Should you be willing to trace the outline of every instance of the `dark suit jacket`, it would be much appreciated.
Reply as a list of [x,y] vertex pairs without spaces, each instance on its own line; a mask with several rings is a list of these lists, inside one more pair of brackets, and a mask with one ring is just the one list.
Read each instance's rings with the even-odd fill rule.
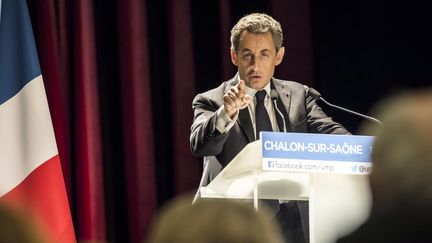
[[[240,110],[237,122],[226,134],[221,134],[216,127],[217,110],[223,105],[223,96],[229,88],[239,83],[237,75],[228,81],[222,83],[219,87],[197,95],[193,101],[194,119],[191,129],[190,144],[193,154],[204,157],[204,167],[200,187],[205,186],[238,154],[248,143],[253,142],[255,138],[250,116],[247,108]],[[279,94],[277,105],[284,115],[287,126],[287,132],[304,132],[332,134],[350,134],[347,130],[338,123],[335,122],[322,111],[313,98],[308,95],[308,87],[299,83],[291,81],[286,81],[273,78],[271,82],[272,89],[276,89]],[[282,118],[277,115],[277,119],[280,131],[283,131]]]

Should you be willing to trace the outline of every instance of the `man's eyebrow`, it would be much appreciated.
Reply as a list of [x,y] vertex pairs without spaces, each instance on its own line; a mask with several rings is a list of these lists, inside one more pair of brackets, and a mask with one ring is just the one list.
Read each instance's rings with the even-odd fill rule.
[[244,48],[239,51],[244,52],[251,51],[251,50],[247,48]]

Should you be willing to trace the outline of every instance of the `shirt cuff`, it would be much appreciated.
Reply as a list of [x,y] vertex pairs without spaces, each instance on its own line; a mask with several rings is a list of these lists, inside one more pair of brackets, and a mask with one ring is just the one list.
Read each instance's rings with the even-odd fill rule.
[[238,117],[238,110],[232,120],[229,116],[228,116],[224,109],[224,106],[221,106],[217,111],[216,129],[221,133],[223,134],[229,131],[235,123]]

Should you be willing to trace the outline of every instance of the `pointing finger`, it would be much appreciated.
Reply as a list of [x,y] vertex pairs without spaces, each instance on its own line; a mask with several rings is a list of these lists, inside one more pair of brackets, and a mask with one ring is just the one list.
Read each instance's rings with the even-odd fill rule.
[[245,92],[245,81],[243,80],[239,80],[239,83],[237,85],[239,92]]

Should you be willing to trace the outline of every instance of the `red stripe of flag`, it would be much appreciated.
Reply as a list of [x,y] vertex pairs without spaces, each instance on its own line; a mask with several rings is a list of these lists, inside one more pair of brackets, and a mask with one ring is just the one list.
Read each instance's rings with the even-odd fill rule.
[[60,164],[60,160],[58,154],[41,165],[33,171],[16,187],[0,198],[0,203],[4,203],[9,206],[18,211],[23,211],[32,216],[32,219],[36,221],[39,227],[45,234],[43,235],[49,237],[50,242],[59,242],[63,243],[70,242],[75,242],[75,238],[69,206],[63,180]]

